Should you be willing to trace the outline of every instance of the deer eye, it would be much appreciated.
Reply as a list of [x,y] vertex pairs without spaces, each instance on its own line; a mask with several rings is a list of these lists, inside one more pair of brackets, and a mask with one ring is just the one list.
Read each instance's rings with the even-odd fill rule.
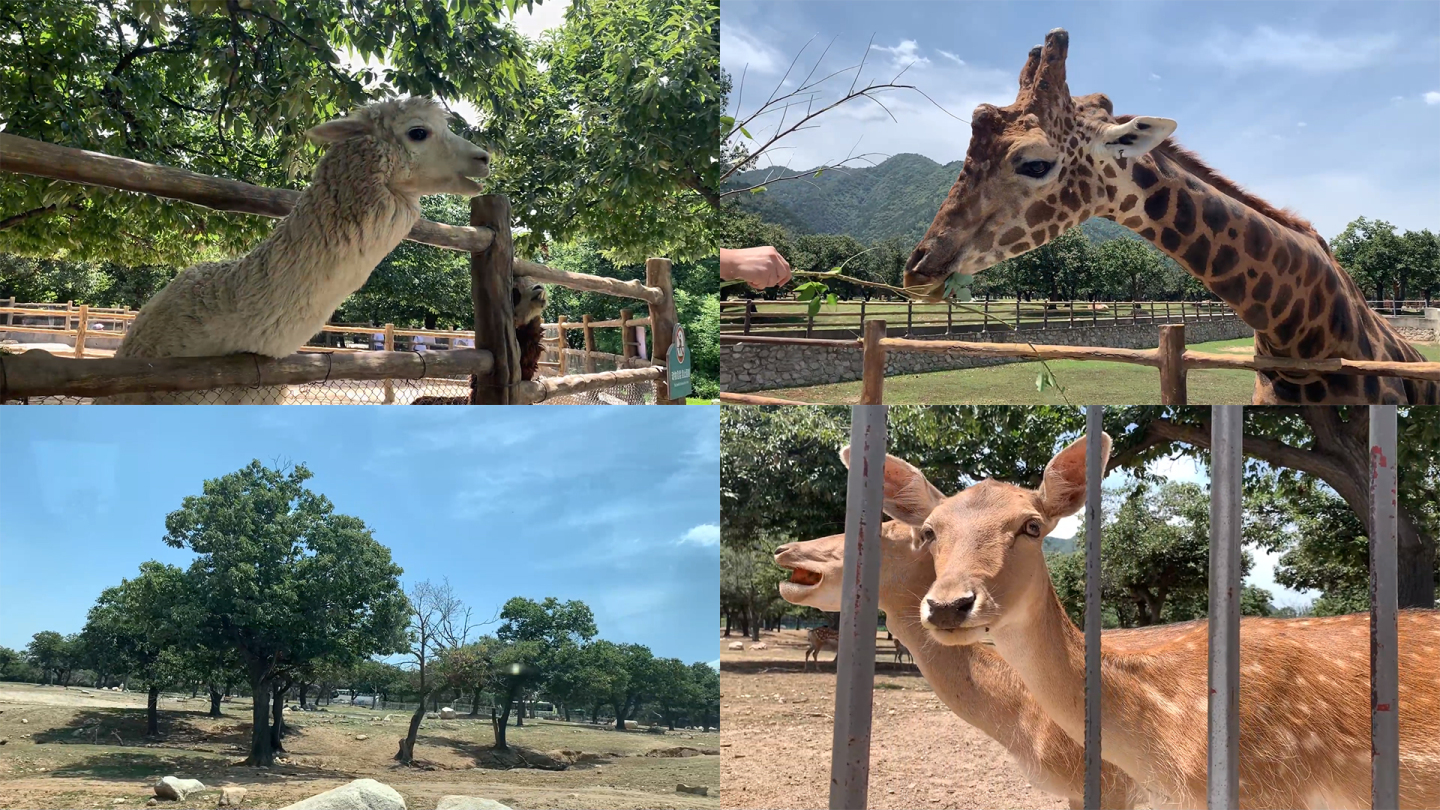
[[1050,170],[1055,165],[1051,162],[1040,160],[1023,162],[1017,169],[1017,173],[1026,176],[1034,178],[1040,178],[1045,176]]
[[1031,519],[1024,525],[1024,533],[1032,537],[1040,537],[1043,526],[1041,522],[1037,519]]
[[413,127],[407,131],[407,136],[410,140],[418,142],[423,141],[428,137],[429,131],[422,127]]

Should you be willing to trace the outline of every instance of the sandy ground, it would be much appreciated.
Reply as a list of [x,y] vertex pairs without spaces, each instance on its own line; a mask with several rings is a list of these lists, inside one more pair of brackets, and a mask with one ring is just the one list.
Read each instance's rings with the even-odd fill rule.
[[[569,751],[597,755],[566,770],[504,769],[488,758],[492,735],[488,720],[424,721],[416,752],[431,770],[398,767],[392,760],[409,715],[338,706],[329,711],[290,714],[297,733],[286,738],[287,758],[270,769],[234,765],[245,757],[249,738],[248,701],[226,702],[221,719],[208,718],[208,700],[166,696],[161,703],[161,738],[147,742],[144,737],[144,695],[0,683],[0,804],[0,808],[107,808],[144,806],[158,777],[169,775],[200,779],[210,789],[166,808],[214,808],[221,786],[236,785],[247,787],[246,808],[277,808],[359,778],[374,778],[400,791],[411,809],[433,808],[443,794],[489,797],[515,808],[596,808],[603,810],[642,808],[719,809],[719,734],[678,731],[662,735],[537,720],[507,731],[510,745],[522,753]],[[708,798],[675,792],[679,783],[710,787]],[[686,757],[649,755],[680,746],[706,752]]]
[[[802,672],[805,633],[789,630],[760,635],[768,650],[731,651],[727,646],[741,637],[721,638],[721,778],[725,788],[723,806],[727,808],[823,808],[827,806],[833,721],[835,676],[831,653],[824,653],[820,671]],[[1067,808],[1065,799],[1031,787],[1007,752],[996,742],[959,719],[940,702],[912,666],[896,667],[888,650],[878,654],[871,751],[870,802],[871,808]],[[882,632],[876,646],[889,648]]]

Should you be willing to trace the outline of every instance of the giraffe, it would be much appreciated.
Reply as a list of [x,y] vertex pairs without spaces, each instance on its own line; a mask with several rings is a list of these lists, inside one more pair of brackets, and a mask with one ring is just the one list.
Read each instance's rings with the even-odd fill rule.
[[[1004,108],[982,103],[973,114],[971,139],[962,171],[906,265],[903,282],[930,300],[939,300],[950,274],[971,275],[1039,246],[1092,216],[1114,220],[1151,242],[1232,308],[1255,332],[1255,354],[1283,358],[1418,361],[1425,359],[1365,303],[1365,298],[1310,223],[1247,192],[1169,138],[1178,125],[1173,119],[1113,114],[1112,101],[1100,93],[1071,97],[1066,82],[1067,31],[1056,29],[1028,53],[1015,102]],[[1440,383],[1385,377],[1290,371],[1257,371],[1254,404],[1440,403]]]

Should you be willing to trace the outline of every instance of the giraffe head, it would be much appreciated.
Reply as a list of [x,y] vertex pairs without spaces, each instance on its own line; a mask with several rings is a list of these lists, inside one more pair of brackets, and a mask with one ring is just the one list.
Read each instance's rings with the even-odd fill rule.
[[1176,128],[1175,120],[1142,116],[1115,118],[1110,100],[1101,94],[1071,97],[1066,82],[1067,31],[1056,29],[1047,34],[1044,45],[1033,48],[1020,75],[1018,96],[1008,107],[981,104],[971,117],[972,136],[962,171],[927,232],[910,256],[904,274],[905,286],[934,301],[940,298],[950,274],[971,275],[1050,241],[1069,228],[1110,209],[1129,178],[1124,166],[1163,142]]

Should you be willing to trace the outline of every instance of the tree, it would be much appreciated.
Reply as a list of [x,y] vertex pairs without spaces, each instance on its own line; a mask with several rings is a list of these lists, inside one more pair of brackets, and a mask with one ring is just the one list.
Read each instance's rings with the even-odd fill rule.
[[542,674],[536,664],[542,655],[541,642],[531,640],[504,643],[497,651],[494,659],[497,685],[497,698],[500,705],[500,712],[494,728],[495,737],[494,748],[498,750],[508,750],[506,735],[510,713],[517,699],[522,697],[524,689]]
[[186,496],[180,509],[167,515],[165,543],[198,554],[189,570],[202,609],[203,631],[217,645],[234,649],[245,669],[253,699],[251,748],[246,763],[255,766],[274,764],[270,711],[276,685],[287,681],[293,668],[320,659],[352,661],[402,650],[407,602],[397,580],[401,570],[360,519],[335,512],[331,501],[303,486],[312,475],[304,465],[271,469],[255,461],[237,472],[205,481],[202,495]]
[[708,664],[701,662],[691,664],[692,680],[695,685],[694,702],[692,706],[693,717],[698,718],[701,728],[718,728],[721,697],[719,671]]
[[203,622],[201,610],[185,572],[177,567],[150,561],[140,565],[140,575],[104,591],[90,611],[82,637],[93,640],[107,655],[106,663],[127,674],[130,683],[138,683],[147,690],[147,736],[158,736],[158,698],[161,690],[180,681],[195,662],[191,657],[200,643],[193,630]]
[[26,648],[26,659],[34,666],[41,670],[49,683],[53,684],[59,681],[62,686],[68,684],[72,672],[77,665],[78,639],[77,635],[64,636],[54,631],[42,631],[34,635]]
[[1331,249],[1336,259],[1363,291],[1375,290],[1377,299],[1385,299],[1390,291],[1395,299],[1402,299],[1407,280],[1404,258],[1405,248],[1393,225],[1387,222],[1360,217],[1348,224],[1344,231],[1331,242]]
[[488,132],[506,149],[492,182],[515,201],[515,211],[531,235],[521,238],[521,251],[582,237],[604,246],[608,257],[622,263],[638,263],[648,256],[668,256],[682,262],[715,255],[711,219],[718,199],[721,89],[719,61],[719,4],[713,0],[595,0],[570,6],[562,27],[541,37],[533,56],[543,66],[524,93],[509,99],[516,112],[514,119]]
[[654,691],[651,697],[659,707],[663,718],[670,730],[674,731],[677,716],[684,718],[702,700],[699,687],[694,678],[694,672],[681,660],[674,658],[666,658],[654,660],[652,672],[654,683]]
[[[523,40],[501,20],[501,4],[429,0],[399,0],[381,5],[356,5],[339,0],[158,4],[127,0],[42,0],[6,6],[0,15],[0,113],[10,134],[271,186],[296,187],[319,154],[303,135],[308,128],[372,99],[400,93],[471,99],[499,126],[507,120],[530,70]],[[271,226],[260,218],[238,217],[153,197],[7,174],[0,177],[0,248],[25,255],[52,256],[65,251],[72,258],[186,266],[208,249],[235,254],[255,243]],[[342,65],[338,53],[348,47],[363,59],[384,62],[384,71]]]
[[497,631],[497,638],[506,642],[537,641],[554,649],[567,642],[578,644],[589,641],[597,632],[593,614],[588,605],[578,600],[560,601],[553,597],[546,597],[541,603],[524,597],[514,597],[506,602],[499,615],[504,622]]
[[[395,665],[370,659],[366,659],[353,666],[349,672],[348,682],[352,700],[359,691],[379,696],[381,702],[388,701],[390,693],[401,691],[404,683],[404,671]],[[380,708],[373,704],[371,708]]]
[[1153,296],[1164,274],[1163,256],[1147,243],[1136,240],[1123,238],[1106,241],[1094,248],[1093,259],[1100,282],[1099,286],[1112,292],[1116,300],[1140,301]]
[[426,580],[413,586],[409,595],[409,662],[417,676],[418,705],[410,720],[406,737],[402,738],[395,759],[405,765],[413,764],[415,740],[426,710],[426,700],[437,685],[437,679],[431,677],[430,667],[447,651],[465,645],[469,633],[473,628],[470,609],[455,595],[447,580],[438,585]]
[[18,670],[19,666],[24,662],[23,656],[15,650],[4,646],[0,646],[0,680],[7,679]]

